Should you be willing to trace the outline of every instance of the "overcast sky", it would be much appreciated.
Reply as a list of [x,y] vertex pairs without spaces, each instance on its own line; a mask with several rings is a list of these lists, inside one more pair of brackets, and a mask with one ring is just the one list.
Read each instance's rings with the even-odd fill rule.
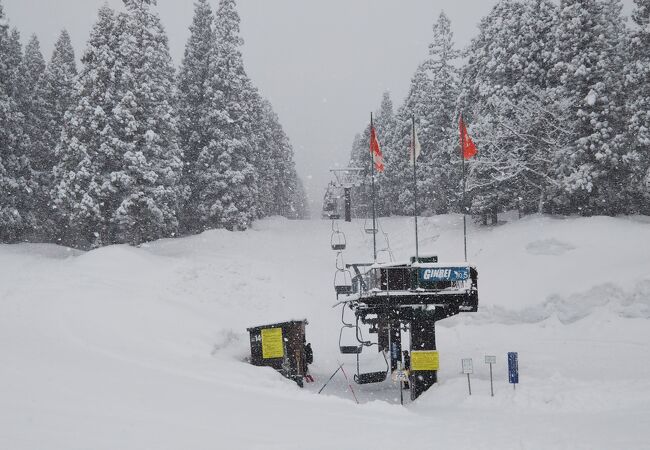
[[[461,47],[468,44],[482,16],[487,14],[497,0],[237,0],[242,21],[242,36],[245,40],[244,55],[248,72],[262,92],[272,103],[294,145],[298,170],[314,203],[313,208],[317,213],[331,167],[345,165],[354,135],[362,129],[369,120],[369,113],[377,108],[383,91],[390,90],[396,109],[406,94],[411,77],[419,62],[425,57],[432,34],[431,27],[442,9],[452,20],[457,43]],[[79,58],[98,10],[105,0],[0,0],[11,23],[21,31],[24,43],[33,32],[38,35],[47,60],[59,31],[65,27],[70,33]],[[193,0],[158,0],[158,10],[169,35],[171,51],[176,63],[180,63],[193,14]],[[110,5],[120,7],[122,0],[107,0]],[[632,0],[624,0],[629,11]],[[215,10],[218,0],[211,0]]]

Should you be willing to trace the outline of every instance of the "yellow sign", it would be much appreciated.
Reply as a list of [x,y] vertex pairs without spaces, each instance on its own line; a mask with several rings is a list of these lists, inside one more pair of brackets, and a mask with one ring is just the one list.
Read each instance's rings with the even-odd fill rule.
[[284,357],[284,350],[282,328],[261,329],[262,345],[262,353],[263,359],[267,359],[280,358]]
[[439,353],[436,351],[411,351],[411,371],[437,371],[439,368]]

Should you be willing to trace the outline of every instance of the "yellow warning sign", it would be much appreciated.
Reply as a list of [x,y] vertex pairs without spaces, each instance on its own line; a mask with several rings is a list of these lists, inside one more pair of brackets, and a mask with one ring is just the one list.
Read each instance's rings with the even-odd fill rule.
[[439,353],[436,351],[412,351],[411,356],[411,371],[437,371],[439,368]]
[[267,359],[280,358],[284,357],[284,350],[282,328],[261,329],[262,345],[262,353],[263,359]]

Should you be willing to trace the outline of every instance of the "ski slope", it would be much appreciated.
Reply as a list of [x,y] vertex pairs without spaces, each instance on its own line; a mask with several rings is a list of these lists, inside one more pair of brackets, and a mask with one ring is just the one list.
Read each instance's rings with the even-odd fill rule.
[[[650,218],[551,218],[535,216],[489,228],[470,227],[469,256],[479,269],[480,310],[440,322],[436,332],[441,361],[440,383],[414,403],[399,407],[399,393],[390,381],[377,386],[353,386],[362,403],[356,405],[344,379],[338,375],[320,396],[316,392],[341,361],[351,376],[355,358],[338,354],[340,309],[332,309],[335,255],[329,247],[330,222],[318,221],[293,222],[277,218],[260,221],[248,232],[211,231],[195,237],[157,242],[137,248],[115,246],[86,253],[49,245],[0,245],[0,450],[285,449],[445,448],[464,449],[650,449]],[[248,326],[308,318],[307,337],[314,347],[316,383],[302,390],[270,369],[253,367],[243,362],[248,353]],[[422,251],[438,254],[442,261],[462,259],[462,218],[453,215],[421,219]],[[411,218],[392,218],[381,221],[397,259],[408,259],[414,247]],[[361,222],[342,225],[348,239],[347,262],[367,260],[372,244]],[[508,351],[519,351],[521,383],[515,390],[507,384],[505,356]],[[467,381],[460,372],[460,358],[474,357],[473,396],[467,396]],[[490,397],[486,354],[497,355],[494,398]],[[371,352],[362,356],[369,369],[382,367],[380,356]]]

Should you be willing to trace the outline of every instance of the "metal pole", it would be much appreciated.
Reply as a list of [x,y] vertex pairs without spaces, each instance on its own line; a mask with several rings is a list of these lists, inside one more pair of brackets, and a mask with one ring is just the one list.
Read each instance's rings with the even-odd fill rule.
[[463,221],[464,243],[464,254],[465,262],[467,262],[467,225],[466,216],[467,212],[466,201],[466,180],[465,159],[464,155],[465,141],[465,126],[462,120],[462,114],[460,120],[463,124],[463,128],[461,131],[461,149],[460,149],[462,165],[462,182],[463,188],[462,203]]
[[339,365],[339,366],[337,369],[327,381],[318,392],[318,394],[322,394],[321,393],[325,388],[338,372],[342,369],[342,365]]
[[492,365],[491,363],[489,364],[490,368],[490,373],[491,391],[491,396],[494,397],[493,380],[493,376]]
[[418,195],[417,190],[416,152],[415,144],[416,140],[415,121],[414,115],[412,117],[412,146],[413,168],[414,192],[414,208],[415,230],[416,257],[416,263],[419,263],[419,250],[418,227],[418,214],[417,199]]
[[[404,404],[403,397],[403,382],[400,377],[398,380],[400,387],[400,404],[402,405]],[[398,375],[401,377],[403,369],[401,361],[398,366]]]
[[[375,156],[371,147],[371,171],[372,201],[373,223],[373,247],[374,263],[377,259],[376,236],[377,232],[376,221],[376,213],[375,190],[375,166],[374,162]],[[372,130],[374,130],[373,113],[371,113],[371,140],[372,138]],[[372,141],[371,144],[372,147]]]
[[469,394],[470,396],[472,395],[471,388],[470,375],[468,372],[467,376],[468,384]]

